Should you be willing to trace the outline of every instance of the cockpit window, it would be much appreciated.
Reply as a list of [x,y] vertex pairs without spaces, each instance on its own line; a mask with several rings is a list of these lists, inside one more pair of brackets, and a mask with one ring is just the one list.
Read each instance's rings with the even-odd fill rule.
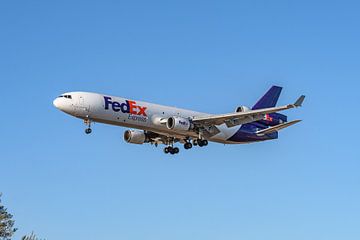
[[72,96],[70,95],[62,95],[60,96],[59,97],[59,98],[63,98],[64,97],[65,98],[72,99]]

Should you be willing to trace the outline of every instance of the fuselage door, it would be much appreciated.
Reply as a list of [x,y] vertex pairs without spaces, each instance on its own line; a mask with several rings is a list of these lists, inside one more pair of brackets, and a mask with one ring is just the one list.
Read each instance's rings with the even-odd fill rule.
[[86,104],[84,97],[81,95],[79,95],[78,98],[78,100],[75,106],[75,110],[77,114],[82,115],[87,115],[90,111],[90,105]]

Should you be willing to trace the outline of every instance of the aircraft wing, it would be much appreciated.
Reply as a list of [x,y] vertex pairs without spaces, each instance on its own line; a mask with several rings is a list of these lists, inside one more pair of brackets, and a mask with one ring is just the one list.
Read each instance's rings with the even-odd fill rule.
[[225,123],[227,127],[231,127],[252,122],[261,120],[265,118],[267,114],[273,113],[293,108],[296,108],[301,106],[306,96],[302,95],[297,100],[295,103],[277,107],[266,108],[247,111],[245,112],[225,114],[216,115],[205,117],[196,117],[192,120],[193,124],[203,126],[208,126],[221,125]]

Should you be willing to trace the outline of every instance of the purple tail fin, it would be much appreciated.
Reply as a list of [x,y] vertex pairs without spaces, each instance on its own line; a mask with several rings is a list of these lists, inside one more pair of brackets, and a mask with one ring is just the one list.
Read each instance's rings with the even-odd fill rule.
[[276,106],[277,102],[282,90],[282,87],[274,86],[273,85],[264,96],[254,105],[252,109],[254,110],[257,109],[267,108]]

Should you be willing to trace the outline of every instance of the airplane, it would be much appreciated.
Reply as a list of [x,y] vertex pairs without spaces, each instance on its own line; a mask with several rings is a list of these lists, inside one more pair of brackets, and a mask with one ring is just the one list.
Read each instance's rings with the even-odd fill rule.
[[194,146],[202,147],[207,146],[209,141],[224,144],[241,144],[278,139],[278,131],[300,122],[301,120],[288,121],[287,116],[277,112],[294,108],[301,107],[305,97],[304,95],[300,96],[295,103],[277,107],[276,106],[283,87],[276,86],[272,86],[260,100],[251,108],[244,106],[237,107],[233,113],[221,114],[212,114],[197,112],[189,110],[155,104],[102,94],[87,92],[71,92],[62,94],[53,101],[53,105],[60,110],[70,115],[83,120],[86,126],[85,133],[89,135],[92,131],[91,124],[95,122],[131,128],[124,132],[124,139],[127,143],[136,144],[150,143],[157,147],[160,143],[166,145],[164,149],[164,153],[173,155],[179,153],[180,149],[174,145],[177,143],[182,143],[185,149],[190,149]]

